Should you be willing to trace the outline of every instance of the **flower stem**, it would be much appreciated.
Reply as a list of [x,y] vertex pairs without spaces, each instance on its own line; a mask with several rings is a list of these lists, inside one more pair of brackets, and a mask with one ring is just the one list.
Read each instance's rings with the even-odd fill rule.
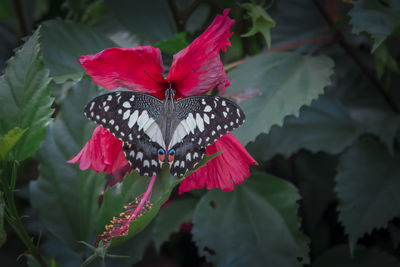
[[151,194],[156,178],[156,175],[153,175],[151,179],[148,187],[141,200],[139,204],[135,209],[132,215],[123,227],[121,231],[121,233],[125,233],[127,230],[131,221],[135,219],[137,215],[141,210],[143,206],[149,198]]
[[9,185],[4,175],[2,175],[0,182],[5,196],[7,205],[6,206],[7,214],[6,218],[8,222],[17,234],[21,240],[41,266],[47,267],[47,264],[41,255],[37,247],[33,243],[26,230],[18,214],[17,208],[15,203],[14,194],[17,172],[17,162],[13,162],[11,169],[11,184]]

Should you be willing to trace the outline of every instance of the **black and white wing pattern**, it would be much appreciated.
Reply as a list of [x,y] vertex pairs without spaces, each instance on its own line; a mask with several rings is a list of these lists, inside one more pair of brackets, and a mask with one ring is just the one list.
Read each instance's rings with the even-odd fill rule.
[[172,162],[170,171],[173,176],[181,177],[188,171],[193,170],[200,161],[201,161],[205,154],[205,148],[190,142],[182,142],[175,146],[175,154],[174,161]]
[[84,111],[85,116],[108,130],[117,138],[123,142],[123,150],[127,160],[131,165],[132,169],[138,169],[141,175],[151,175],[159,172],[161,166],[157,160],[157,148],[166,146],[161,132],[157,123],[155,122],[162,112],[163,102],[155,97],[146,94],[124,91],[120,91],[99,96],[89,102]]
[[222,136],[238,127],[245,122],[245,114],[237,104],[230,100],[222,97],[214,96],[194,96],[178,100],[175,109],[177,118],[180,121],[177,126],[168,145],[169,148],[173,148],[181,142],[190,142],[201,147],[205,147],[213,143]]

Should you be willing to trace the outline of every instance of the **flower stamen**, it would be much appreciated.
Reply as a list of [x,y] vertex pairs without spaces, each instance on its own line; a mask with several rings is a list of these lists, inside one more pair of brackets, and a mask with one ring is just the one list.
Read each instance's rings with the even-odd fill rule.
[[[136,197],[134,201],[131,202],[124,206],[124,211],[119,214],[119,218],[114,216],[110,222],[110,224],[105,226],[105,231],[100,235],[98,237],[99,240],[102,240],[104,245],[107,245],[113,237],[122,236],[127,235],[129,231],[129,226],[132,221],[140,217],[147,212],[152,208],[152,204],[150,201],[153,186],[154,186],[156,175],[153,175],[151,179],[148,187],[145,193],[140,196]],[[98,242],[95,242],[95,245],[98,245]]]

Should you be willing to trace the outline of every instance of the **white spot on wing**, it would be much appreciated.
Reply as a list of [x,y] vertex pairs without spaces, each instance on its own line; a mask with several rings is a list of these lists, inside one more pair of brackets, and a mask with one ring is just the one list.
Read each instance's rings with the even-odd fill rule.
[[107,100],[110,101],[112,100],[112,95],[108,95]]
[[187,161],[191,161],[191,154],[189,153],[186,154],[186,159]]
[[122,106],[126,108],[131,108],[131,104],[127,101],[125,101]]
[[131,115],[128,122],[128,127],[131,128],[132,128],[135,123],[136,123],[138,116],[138,110],[135,110]]
[[144,110],[137,120],[137,123],[139,127],[139,132],[147,122],[149,118],[148,113],[146,110]]
[[151,163],[152,165],[157,166],[157,162],[153,159],[152,158]]
[[129,119],[128,118],[130,115],[130,110],[129,109],[125,111],[123,115],[123,120]]
[[202,133],[204,130],[204,123],[202,118],[201,117],[199,113],[196,113],[196,122],[197,126]]
[[183,168],[185,167],[185,162],[183,161],[181,161],[180,167]]
[[210,124],[210,122],[209,118],[207,114],[204,114],[203,119],[204,117],[204,122],[208,124]]
[[227,115],[227,114],[224,110],[223,114],[226,119]]
[[204,112],[210,112],[212,110],[211,106],[207,105],[204,109]]
[[177,167],[178,166],[180,161],[178,159],[176,162],[175,160],[174,167]]
[[149,167],[150,166],[150,162],[148,160],[144,160],[143,163],[144,168],[145,167]]
[[142,160],[143,158],[143,153],[142,152],[138,152],[136,158],[137,159],[138,159]]
[[105,106],[104,109],[105,113],[106,112],[108,111],[110,107],[109,106]]
[[222,100],[222,106],[226,106],[226,104],[225,100]]
[[112,119],[109,121],[110,125],[114,125],[114,120]]
[[193,159],[194,159],[198,158],[198,153],[196,152],[195,151],[193,155]]

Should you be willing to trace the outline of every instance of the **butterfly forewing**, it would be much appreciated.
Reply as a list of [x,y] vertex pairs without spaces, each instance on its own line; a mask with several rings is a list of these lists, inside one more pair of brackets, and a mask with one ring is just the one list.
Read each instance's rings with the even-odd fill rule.
[[239,106],[230,100],[221,97],[207,96],[195,96],[182,99],[176,102],[176,115],[180,122],[175,129],[168,147],[172,148],[180,142],[190,142],[201,147],[205,147],[213,143],[222,136],[243,124],[245,120],[245,115]]
[[102,126],[108,130],[117,138],[123,142],[123,150],[127,160],[131,165],[133,169],[138,169],[141,175],[147,174],[151,175],[159,172],[160,168],[157,158],[157,149],[164,144],[161,132],[156,122],[155,122],[162,112],[162,101],[156,98],[146,94],[132,92],[120,91],[99,96],[92,100],[86,107],[84,111],[85,115],[91,120]]

